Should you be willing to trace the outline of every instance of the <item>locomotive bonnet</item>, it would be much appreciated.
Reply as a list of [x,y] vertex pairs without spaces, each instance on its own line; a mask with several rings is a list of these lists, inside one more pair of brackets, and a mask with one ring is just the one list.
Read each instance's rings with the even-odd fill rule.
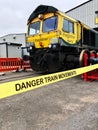
[[83,66],[83,54],[87,52],[88,58],[92,50],[95,54],[96,53],[98,52],[98,32],[92,29],[79,21],[72,18],[68,16],[54,7],[45,5],[40,5],[33,11],[29,18],[27,22],[27,26],[28,26],[26,37],[27,45],[27,51],[29,52],[29,56],[23,56],[28,59],[29,58],[32,69],[38,72],[43,72],[41,73],[47,72],[49,73],[54,72],[71,69]]

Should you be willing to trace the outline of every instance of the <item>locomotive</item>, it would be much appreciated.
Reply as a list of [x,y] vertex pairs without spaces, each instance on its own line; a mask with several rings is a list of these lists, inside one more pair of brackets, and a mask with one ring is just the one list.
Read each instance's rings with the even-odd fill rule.
[[34,70],[38,72],[42,72],[42,73],[46,72],[50,73],[65,70],[67,70],[83,66],[83,54],[87,52],[88,58],[92,50],[95,54],[96,53],[98,52],[98,32],[92,29],[86,25],[79,21],[72,18],[68,16],[64,13],[52,6],[43,5],[39,5],[33,12],[30,16],[28,20],[27,25],[28,26],[26,38],[27,44],[27,51],[29,52],[29,56],[24,56],[27,60],[29,57],[31,68]]

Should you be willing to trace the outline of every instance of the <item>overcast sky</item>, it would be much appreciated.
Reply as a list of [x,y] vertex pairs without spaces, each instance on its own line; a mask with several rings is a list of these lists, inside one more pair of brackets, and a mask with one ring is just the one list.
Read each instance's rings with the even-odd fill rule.
[[86,0],[58,0],[60,1],[54,0],[0,0],[0,36],[1,36],[12,33],[25,33],[26,31],[26,23],[29,16],[36,7],[41,4],[50,5],[51,5],[58,8],[60,10],[65,12],[66,11],[78,5],[87,1],[89,0]]

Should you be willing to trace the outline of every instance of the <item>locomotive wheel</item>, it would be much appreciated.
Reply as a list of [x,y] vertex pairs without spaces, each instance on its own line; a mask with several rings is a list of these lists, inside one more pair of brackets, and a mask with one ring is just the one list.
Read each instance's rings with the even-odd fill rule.
[[[85,66],[83,64],[84,53],[85,53],[89,56],[87,57],[90,58],[90,54],[89,50],[85,49],[81,51],[79,58],[79,63],[80,67],[81,67]],[[89,64],[89,63],[88,62],[88,64]]]

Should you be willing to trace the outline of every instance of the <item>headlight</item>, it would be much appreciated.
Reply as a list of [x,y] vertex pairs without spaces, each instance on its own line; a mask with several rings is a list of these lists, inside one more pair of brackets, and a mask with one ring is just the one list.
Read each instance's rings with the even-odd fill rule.
[[32,46],[30,46],[30,50],[32,50]]
[[57,45],[55,44],[53,44],[52,47],[54,49],[56,49]]
[[33,52],[35,48],[34,45],[34,43],[30,43],[32,42],[28,43],[27,44],[27,52],[31,52],[32,51]]
[[49,44],[49,48],[53,47],[51,46],[53,45]]

